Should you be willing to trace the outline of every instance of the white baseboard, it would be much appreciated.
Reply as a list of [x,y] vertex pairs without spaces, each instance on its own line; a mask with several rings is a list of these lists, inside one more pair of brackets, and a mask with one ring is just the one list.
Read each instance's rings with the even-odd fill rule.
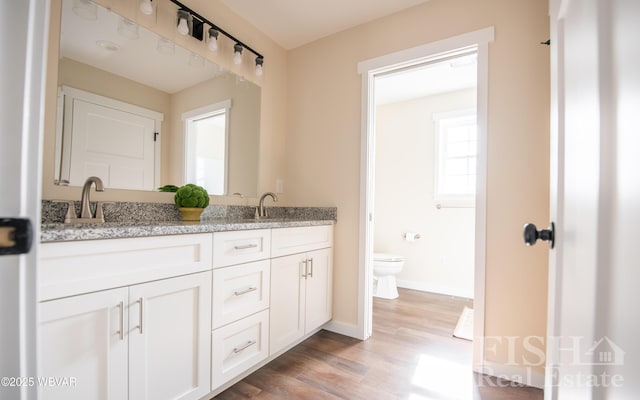
[[544,383],[545,379],[544,372],[532,369],[534,367],[506,365],[488,361],[485,361],[482,369],[477,372],[492,376],[506,379],[513,382],[542,389],[544,388]]
[[362,332],[358,331],[358,326],[353,324],[349,324],[342,322],[331,320],[322,327],[325,330],[340,334],[358,339],[363,341]]
[[397,286],[403,288],[416,290],[421,291],[441,294],[465,298],[473,299],[474,295],[473,290],[469,291],[460,288],[444,286],[440,285],[434,285],[429,283],[412,281],[401,280],[397,280]]

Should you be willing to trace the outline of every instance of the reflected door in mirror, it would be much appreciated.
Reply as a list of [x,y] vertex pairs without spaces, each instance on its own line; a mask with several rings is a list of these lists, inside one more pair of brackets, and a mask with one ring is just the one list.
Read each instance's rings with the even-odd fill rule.
[[62,157],[60,181],[68,180],[71,186],[81,186],[88,176],[98,176],[108,188],[143,190],[153,190],[157,183],[156,161],[157,129],[156,113],[143,110],[135,106],[64,87],[65,97],[65,121],[62,148],[62,154],[69,154],[69,158]]

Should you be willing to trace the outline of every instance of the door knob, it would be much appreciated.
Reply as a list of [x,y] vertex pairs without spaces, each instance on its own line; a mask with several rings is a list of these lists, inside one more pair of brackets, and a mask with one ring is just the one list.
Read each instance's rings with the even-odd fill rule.
[[33,229],[30,219],[14,218],[4,218],[0,217],[0,256],[5,255],[11,255],[24,254],[29,252],[33,241]]
[[529,246],[534,245],[538,239],[550,242],[550,248],[554,248],[555,240],[555,225],[552,221],[550,227],[546,229],[538,230],[535,225],[530,223],[524,225],[523,232],[523,238],[526,245]]

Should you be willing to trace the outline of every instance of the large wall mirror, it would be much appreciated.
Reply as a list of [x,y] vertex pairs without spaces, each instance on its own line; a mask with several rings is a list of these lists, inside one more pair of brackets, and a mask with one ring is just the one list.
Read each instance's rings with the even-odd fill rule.
[[137,190],[156,190],[160,185],[194,183],[205,185],[211,194],[222,195],[237,193],[255,197],[257,188],[261,87],[225,70],[198,54],[192,52],[96,4],[73,0],[62,0],[60,39],[60,55],[58,65],[58,103],[55,148],[55,185],[80,186],[89,175],[101,176],[107,188]]

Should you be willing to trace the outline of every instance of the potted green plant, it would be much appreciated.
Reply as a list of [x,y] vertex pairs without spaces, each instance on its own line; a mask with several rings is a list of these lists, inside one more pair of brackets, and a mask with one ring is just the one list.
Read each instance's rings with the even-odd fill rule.
[[182,215],[184,221],[200,221],[200,215],[204,209],[209,205],[210,198],[207,192],[203,187],[192,184],[186,184],[186,185],[179,187],[175,193],[174,200],[175,203]]

